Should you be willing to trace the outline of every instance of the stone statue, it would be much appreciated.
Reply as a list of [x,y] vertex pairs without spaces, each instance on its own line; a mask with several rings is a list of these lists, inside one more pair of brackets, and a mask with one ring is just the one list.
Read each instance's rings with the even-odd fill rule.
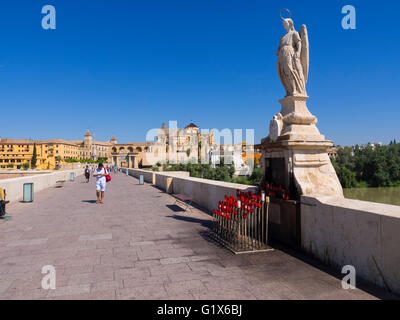
[[279,113],[273,116],[273,120],[270,121],[269,136],[272,142],[276,141],[279,136],[280,136],[283,125],[282,121],[282,117],[281,113]]
[[[307,29],[305,25],[301,26],[300,35],[294,28],[294,24],[292,18],[283,18],[281,14],[283,25],[287,32],[280,40],[279,47],[277,51],[278,60],[277,67],[279,77],[286,91],[286,96],[307,96],[305,85],[307,81],[309,65],[309,46]],[[289,9],[283,9],[290,13]]]
[[[343,198],[343,191],[338,178],[328,155],[327,150],[333,146],[333,142],[325,139],[325,136],[320,133],[316,125],[318,120],[308,109],[307,104],[308,96],[306,90],[309,66],[309,46],[306,25],[302,26],[299,34],[295,29],[291,17],[284,19],[281,12],[281,17],[287,33],[282,37],[277,51],[278,59],[277,67],[279,77],[286,91],[286,96],[279,100],[281,107],[280,113],[275,114],[270,123],[269,136],[261,140],[262,159],[264,170],[263,181],[269,180],[269,182],[283,184],[284,189],[289,190],[293,199],[297,199],[301,195],[314,197],[327,196],[333,196]],[[290,15],[290,10],[282,9],[287,11]],[[273,181],[276,177],[279,181]]]

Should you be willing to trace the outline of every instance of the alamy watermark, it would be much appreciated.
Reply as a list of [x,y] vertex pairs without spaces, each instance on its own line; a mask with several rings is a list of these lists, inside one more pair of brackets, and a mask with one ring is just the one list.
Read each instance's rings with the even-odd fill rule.
[[42,267],[42,271],[41,272],[44,276],[41,283],[42,289],[47,290],[52,289],[50,290],[55,290],[56,288],[56,270],[54,266],[50,265],[46,265]]
[[254,129],[245,129],[245,137],[243,137],[243,129],[204,129],[197,128],[193,130],[189,127],[182,129],[178,128],[177,121],[169,121],[169,128],[154,128],[149,130],[146,135],[146,142],[153,142],[148,151],[144,153],[145,160],[149,163],[171,164],[184,163],[217,165],[221,163],[229,165],[234,165],[236,169],[245,168],[250,175],[253,171],[254,167]]
[[54,6],[50,5],[46,5],[42,7],[42,14],[46,14],[45,15],[42,19],[41,24],[43,29],[46,30],[50,30],[48,29],[55,30],[56,28],[56,10]]
[[346,274],[343,278],[341,282],[342,288],[346,290],[349,289],[356,289],[356,271],[354,266],[350,265],[344,265],[341,272],[342,274]]
[[354,6],[350,5],[346,5],[342,7],[342,14],[346,14],[345,15],[342,19],[341,24],[342,24],[342,28],[346,30],[352,29],[352,30],[356,29],[356,10]]

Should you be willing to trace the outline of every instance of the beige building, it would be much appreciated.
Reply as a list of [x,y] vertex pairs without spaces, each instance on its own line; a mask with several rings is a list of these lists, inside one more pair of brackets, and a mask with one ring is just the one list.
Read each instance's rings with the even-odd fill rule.
[[99,142],[95,141],[89,131],[87,131],[83,140],[76,141],[72,141],[60,139],[44,140],[10,139],[0,139],[0,169],[16,169],[31,168],[31,163],[35,146],[37,155],[36,168],[41,169],[54,169],[59,165],[64,164],[66,159],[79,159],[77,160],[88,159],[95,160],[101,158],[111,159],[111,150],[112,142]]
[[328,156],[332,159],[336,159],[338,156],[338,148],[336,147],[332,147],[327,149]]
[[80,147],[73,142],[59,139],[34,141],[35,140],[15,139],[0,139],[0,168],[21,169],[25,167],[31,167],[31,161],[34,153],[34,149],[36,146],[36,152],[37,156],[36,167],[40,169],[54,169],[57,164],[61,164],[65,158],[78,158],[80,153]]
[[85,133],[83,141],[74,141],[80,146],[80,152],[79,159],[90,159],[95,160],[99,158],[105,158],[110,159],[111,148],[113,144],[111,140],[116,138],[114,136],[110,141],[106,142],[100,142],[95,140],[89,130]]
[[153,143],[147,142],[140,143],[136,143],[118,144],[114,136],[110,141],[112,144],[110,158],[113,165],[117,165],[119,167],[139,168],[144,167],[149,167],[154,164],[148,162],[146,155],[151,152],[151,147]]
[[94,135],[87,131],[82,140],[71,141],[62,139],[42,140],[30,140],[0,139],[0,168],[22,169],[27,166],[31,167],[34,146],[36,146],[37,159],[36,168],[41,169],[55,169],[59,165],[64,164],[69,159],[86,160],[96,160],[100,158],[105,158],[107,162],[123,167],[137,168],[142,167],[151,167],[157,163],[198,161],[201,150],[205,154],[201,156],[208,159],[210,147],[215,145],[213,129],[210,133],[201,133],[198,126],[192,123],[183,128],[167,128],[164,122],[159,130],[155,142],[140,142],[119,144],[114,136],[108,142],[96,141]]
[[[198,126],[192,122],[184,128],[166,128],[165,121],[158,131],[158,134],[154,143],[151,147],[147,157],[149,155],[148,162],[153,164],[160,163],[184,163],[192,161],[197,162],[202,157],[208,158],[208,152],[211,146],[215,144],[213,130],[208,133],[201,133]],[[205,154],[201,154],[202,151]]]

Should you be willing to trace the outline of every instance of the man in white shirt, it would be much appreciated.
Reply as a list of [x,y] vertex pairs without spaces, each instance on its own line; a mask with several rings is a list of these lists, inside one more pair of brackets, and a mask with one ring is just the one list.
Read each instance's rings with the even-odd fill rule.
[[97,200],[96,202],[98,205],[99,201],[102,205],[103,204],[104,194],[106,187],[106,175],[108,174],[102,163],[98,163],[98,168],[95,169],[93,176],[96,177],[96,190]]

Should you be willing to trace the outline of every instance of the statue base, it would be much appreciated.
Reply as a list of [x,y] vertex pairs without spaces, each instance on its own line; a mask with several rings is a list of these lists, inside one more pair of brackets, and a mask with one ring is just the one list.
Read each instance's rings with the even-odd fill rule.
[[264,177],[263,181],[271,182],[275,185],[281,185],[290,192],[292,198],[299,198],[300,195],[315,196],[332,196],[343,197],[343,191],[335,171],[328,156],[327,149],[333,146],[333,142],[325,139],[316,126],[317,118],[310,113],[306,104],[307,96],[289,96],[281,100],[282,129],[276,140],[272,140],[268,137],[262,140],[261,146],[262,152],[262,159],[264,171]]
[[283,125],[279,140],[306,141],[321,141],[326,139],[322,136],[316,126],[318,119],[310,113],[307,107],[306,102],[309,97],[307,96],[289,96],[279,101],[281,104],[281,110]]

